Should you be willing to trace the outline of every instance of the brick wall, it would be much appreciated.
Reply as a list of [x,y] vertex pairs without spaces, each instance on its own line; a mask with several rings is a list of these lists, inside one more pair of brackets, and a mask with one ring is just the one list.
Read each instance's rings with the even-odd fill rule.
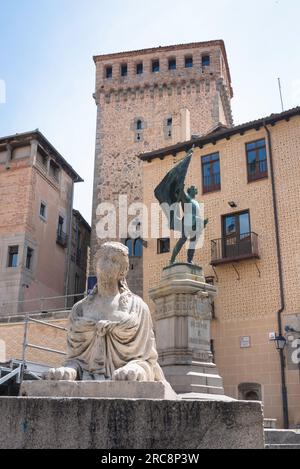
[[[225,391],[233,397],[238,398],[238,384],[248,382],[261,383],[266,417],[275,418],[282,424],[282,410],[279,357],[274,345],[268,338],[270,332],[278,332],[277,317],[280,301],[273,204],[270,178],[248,183],[247,173],[245,143],[260,139],[266,138],[266,131],[262,128],[232,136],[228,141],[224,139],[214,144],[205,145],[202,149],[196,148],[186,182],[186,187],[194,183],[200,191],[197,199],[205,204],[205,217],[209,217],[209,224],[206,230],[204,248],[196,253],[195,262],[204,267],[205,276],[214,276],[218,292],[215,304],[216,318],[213,322],[212,331],[217,365],[224,379]],[[278,195],[278,204],[286,302],[285,314],[299,313],[300,305],[299,274],[299,248],[300,238],[298,225],[300,214],[299,202],[300,192],[299,186],[300,174],[300,117],[294,117],[288,122],[283,121],[271,128],[273,145],[275,178]],[[258,234],[260,260],[252,259],[236,263],[217,266],[214,273],[211,264],[211,240],[221,238],[221,216],[245,210],[250,210],[251,230]],[[162,160],[156,159],[143,165],[144,189],[144,200],[147,206],[155,201],[153,190],[175,163],[185,156],[183,151],[174,158],[171,154]],[[156,240],[148,239],[148,247],[144,252],[144,299],[153,308],[148,295],[148,290],[160,281],[162,268],[169,262],[170,254],[156,255]],[[206,194],[202,194],[201,157],[219,151],[221,167],[221,191]],[[300,390],[299,371],[287,371],[288,388],[291,424],[296,425],[300,423]],[[251,347],[247,349],[240,349],[240,338],[244,336],[251,336]],[[237,209],[231,209],[227,203],[233,200],[237,205]],[[185,249],[178,259],[186,262]]]

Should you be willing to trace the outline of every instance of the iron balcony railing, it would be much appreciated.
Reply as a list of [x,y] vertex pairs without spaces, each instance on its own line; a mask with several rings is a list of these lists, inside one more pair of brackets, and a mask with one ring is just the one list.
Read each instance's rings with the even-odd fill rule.
[[248,180],[251,181],[264,178],[268,176],[268,167],[267,160],[263,160],[259,161],[255,161],[250,163],[248,163]]
[[60,230],[57,230],[57,233],[56,242],[63,247],[66,248],[68,243],[68,238],[67,234]]
[[211,241],[211,265],[216,265],[224,263],[229,262],[252,258],[259,258],[258,239],[258,235],[253,232],[240,235],[237,234],[225,236],[222,238]]

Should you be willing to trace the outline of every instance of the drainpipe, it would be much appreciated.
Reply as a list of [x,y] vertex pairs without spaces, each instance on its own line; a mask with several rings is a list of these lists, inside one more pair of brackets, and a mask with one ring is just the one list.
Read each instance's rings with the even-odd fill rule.
[[68,230],[68,236],[67,257],[67,270],[66,274],[65,295],[65,306],[67,309],[68,305],[68,300],[69,298],[67,296],[69,292],[70,267],[71,259],[72,234],[73,213],[74,191],[74,187],[75,183],[72,179],[72,187],[70,201],[70,212],[69,210],[70,216]]
[[[270,168],[272,188],[273,206],[274,212],[275,230],[276,244],[277,256],[278,272],[280,292],[280,308],[277,312],[278,330],[279,334],[283,335],[282,316],[285,309],[285,301],[284,284],[282,262],[279,227],[278,204],[275,181],[274,171],[272,143],[272,138],[270,130],[264,122],[264,127],[267,134]],[[281,387],[283,411],[284,426],[287,430],[289,427],[288,395],[287,391],[285,371],[285,361],[284,350],[279,350],[280,357],[281,379]]]

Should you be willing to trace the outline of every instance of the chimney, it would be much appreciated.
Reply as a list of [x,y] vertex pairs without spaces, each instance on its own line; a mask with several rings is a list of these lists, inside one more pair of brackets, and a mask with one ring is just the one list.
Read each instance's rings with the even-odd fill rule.
[[181,142],[188,141],[191,139],[191,135],[190,116],[190,111],[186,108],[184,108],[180,110],[181,128]]

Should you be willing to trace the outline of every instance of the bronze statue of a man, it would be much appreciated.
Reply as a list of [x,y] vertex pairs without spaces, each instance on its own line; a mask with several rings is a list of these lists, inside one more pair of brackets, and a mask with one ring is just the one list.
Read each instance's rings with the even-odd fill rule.
[[[170,230],[177,231],[181,231],[181,237],[178,241],[173,251],[170,263],[174,264],[178,255],[187,241],[190,241],[187,257],[187,262],[192,265],[196,247],[203,230],[209,221],[202,219],[201,214],[200,205],[196,199],[199,190],[194,186],[190,187],[185,193],[184,187],[184,183],[193,153],[193,147],[187,154],[185,158],[176,165],[166,176],[155,190],[155,195],[166,215],[169,220],[169,224]],[[182,219],[179,219],[177,215],[178,209],[177,204],[181,205],[183,213]]]

